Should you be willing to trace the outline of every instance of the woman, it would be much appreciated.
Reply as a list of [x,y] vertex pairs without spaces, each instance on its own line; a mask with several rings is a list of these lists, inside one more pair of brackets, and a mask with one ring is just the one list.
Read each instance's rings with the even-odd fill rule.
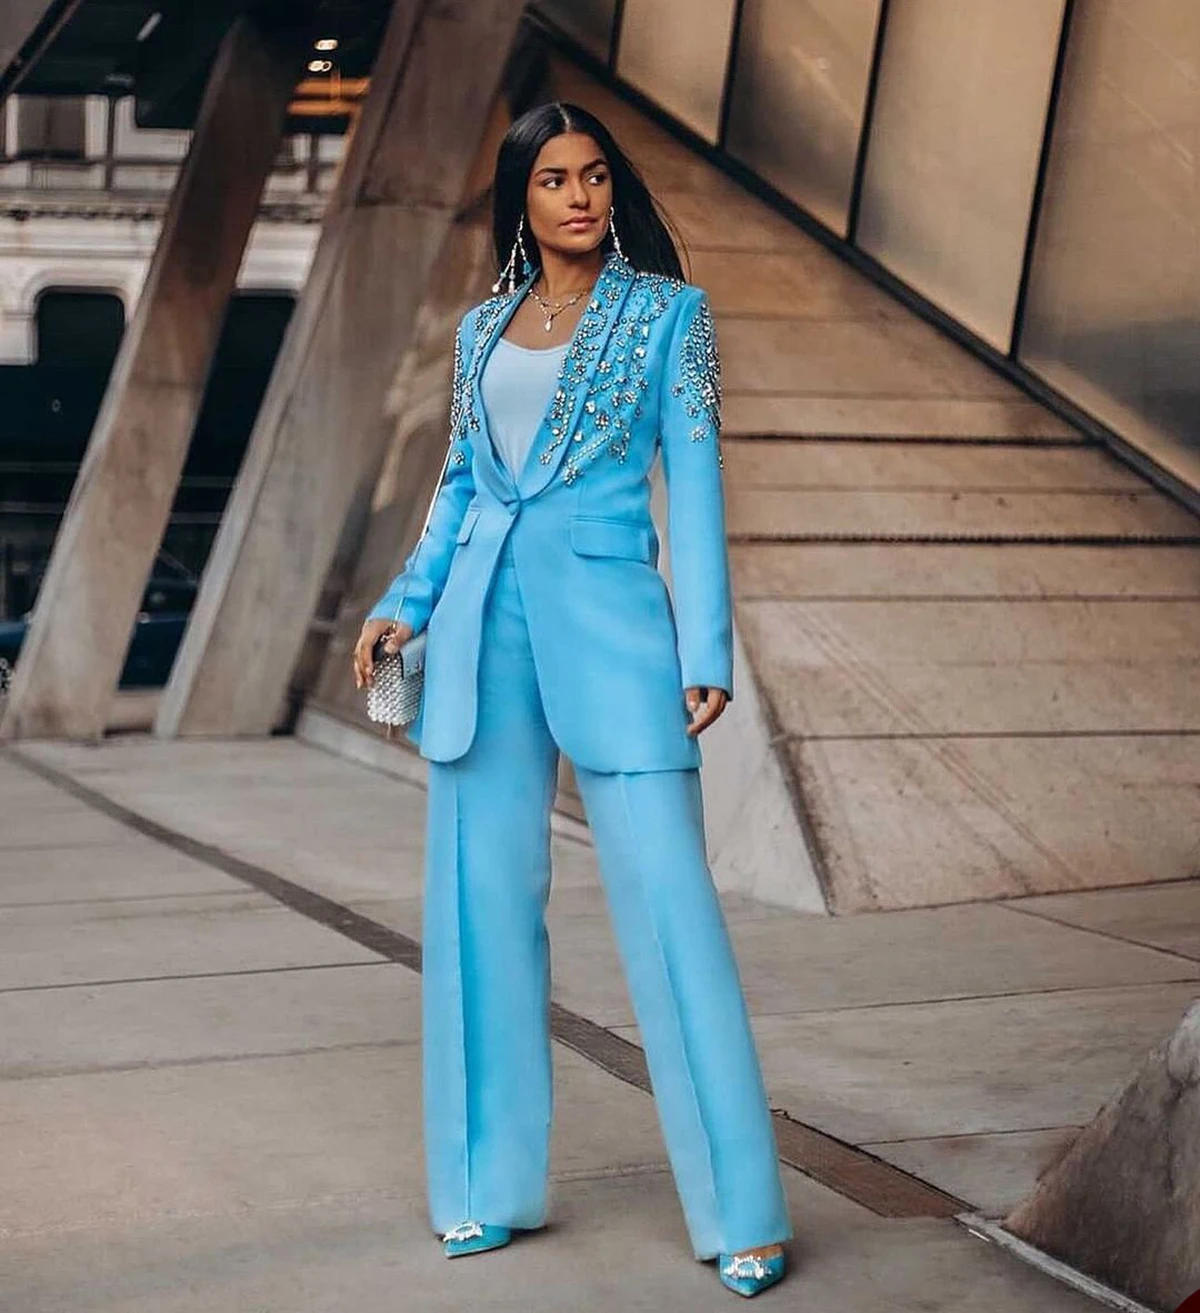
[[[546,904],[550,885],[550,818],[560,750],[571,758],[591,830],[649,1067],[665,1141],[696,1258],[717,1258],[722,1282],[749,1296],[782,1278],[789,1224],[769,1110],[730,940],[706,861],[697,738],[732,697],[731,615],[719,444],[719,367],[707,296],[684,281],[677,251],[644,184],[601,122],[577,105],[558,103],[537,107],[512,124],[498,152],[493,231],[502,273],[494,296],[464,315],[456,334],[449,463],[425,535],[365,622],[353,656],[358,687],[371,683],[376,643],[391,653],[427,624],[426,671],[420,711],[408,733],[429,763],[423,954],[424,1116],[430,1215],[449,1257],[494,1248],[544,1223],[552,1099]],[[651,466],[660,451],[666,476],[674,601],[657,569],[659,543],[649,508]]]

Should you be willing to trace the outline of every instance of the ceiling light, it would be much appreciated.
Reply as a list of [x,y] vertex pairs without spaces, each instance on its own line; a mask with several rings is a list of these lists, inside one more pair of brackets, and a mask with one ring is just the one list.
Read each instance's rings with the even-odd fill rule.
[[330,71],[333,66],[331,60],[310,60],[307,66],[309,72],[321,73]]
[[324,38],[317,40],[314,44],[316,49],[320,51],[331,51],[336,49],[339,45],[337,38]]
[[160,11],[154,11],[146,20],[138,32],[135,40],[140,43],[149,37],[157,27],[161,21],[162,15]]

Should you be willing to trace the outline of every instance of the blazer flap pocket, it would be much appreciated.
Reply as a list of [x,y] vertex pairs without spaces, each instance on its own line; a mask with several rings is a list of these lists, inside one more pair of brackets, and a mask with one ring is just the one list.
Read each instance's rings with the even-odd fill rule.
[[477,506],[466,510],[456,537],[456,543],[465,543],[470,537],[476,522],[479,517],[480,511]]
[[648,526],[633,521],[602,517],[574,516],[570,522],[570,540],[573,550],[579,555],[624,558],[648,562],[650,558],[650,530]]

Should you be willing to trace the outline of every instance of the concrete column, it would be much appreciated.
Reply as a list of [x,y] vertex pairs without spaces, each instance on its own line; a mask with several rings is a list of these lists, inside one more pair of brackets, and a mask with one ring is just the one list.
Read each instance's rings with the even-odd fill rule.
[[299,24],[266,28],[245,17],[231,27],[216,57],[189,149],[170,202],[139,303],[127,332],[59,533],[20,658],[0,737],[59,736],[94,739],[103,733],[145,585],[166,526],[224,316],[266,180],[278,150],[288,103],[310,34]]
[[1033,1193],[1004,1220],[1007,1230],[1054,1256],[1155,1309],[1172,1310],[1200,1287],[1200,1002],[1192,1005],[1172,1035],[1154,1050],[1144,1064],[1080,1134],[1059,1161],[1045,1172]]
[[155,731],[161,734],[266,734],[278,723],[291,675],[355,493],[384,436],[380,421],[386,394],[410,341],[430,271],[454,220],[523,5],[517,0],[397,0],[372,76],[371,87],[327,214],[310,277],[296,310],[202,583],[200,596],[160,707]]
[[414,546],[441,467],[447,439],[455,328],[465,309],[490,296],[496,270],[490,235],[490,189],[497,147],[511,121],[506,96],[498,94],[466,190],[462,216],[451,230],[431,271],[409,346],[386,395],[380,417],[381,435],[377,449],[356,488],[327,579],[338,610],[326,642],[316,633],[310,634],[314,672],[304,684],[307,704],[372,732],[362,693],[355,689],[349,658],[366,612],[391,581],[402,562]]

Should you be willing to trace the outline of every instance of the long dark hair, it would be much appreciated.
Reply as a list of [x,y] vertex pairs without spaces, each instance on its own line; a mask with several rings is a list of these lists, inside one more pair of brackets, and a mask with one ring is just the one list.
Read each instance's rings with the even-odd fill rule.
[[[517,118],[508,129],[498,151],[493,194],[493,239],[499,267],[505,267],[516,238],[519,220],[525,210],[528,181],[535,161],[545,142],[558,135],[574,131],[594,138],[607,160],[611,176],[615,226],[625,257],[636,270],[683,279],[684,275],[675,239],[661,210],[635,167],[606,128],[592,113],[573,103],[556,101],[534,107]],[[533,266],[540,266],[540,249],[526,222],[522,240]],[[611,231],[602,240],[601,250],[614,250]]]

